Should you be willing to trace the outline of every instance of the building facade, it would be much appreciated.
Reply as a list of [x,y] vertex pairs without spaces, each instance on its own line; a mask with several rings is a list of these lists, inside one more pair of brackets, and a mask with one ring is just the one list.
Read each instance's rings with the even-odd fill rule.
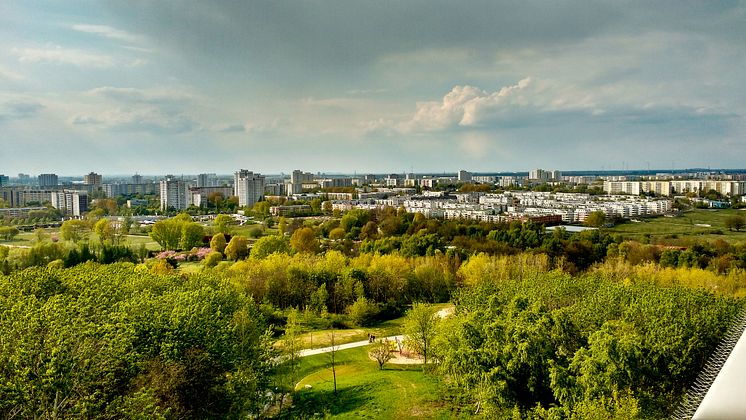
[[234,173],[234,195],[238,197],[239,201],[239,206],[246,207],[250,207],[263,198],[265,186],[265,177],[257,173],[243,169]]
[[64,190],[51,193],[51,203],[53,207],[60,210],[64,216],[73,217],[79,217],[89,210],[89,197],[87,191],[73,190]]
[[184,181],[168,175],[165,180],[160,180],[160,210],[165,211],[171,208],[178,210],[182,210],[188,208],[191,204],[188,192],[188,183]]
[[37,176],[39,187],[43,188],[48,187],[55,187],[59,185],[58,176],[55,174],[41,174]]

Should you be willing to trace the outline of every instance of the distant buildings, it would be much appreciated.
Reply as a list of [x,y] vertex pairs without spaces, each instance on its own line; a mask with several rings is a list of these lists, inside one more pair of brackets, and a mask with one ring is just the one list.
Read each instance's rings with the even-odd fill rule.
[[233,188],[225,186],[205,186],[201,187],[197,187],[190,187],[188,192],[190,197],[190,204],[199,207],[207,207],[211,196],[216,195],[220,195],[224,201],[234,193]]
[[51,205],[62,212],[64,216],[80,217],[84,213],[88,211],[89,205],[89,197],[87,191],[73,190],[64,190],[62,191],[56,191],[51,193]]
[[529,180],[535,182],[539,182],[539,183],[552,181],[554,182],[558,182],[562,180],[562,173],[557,170],[546,171],[542,169],[534,169],[529,172]]
[[188,183],[170,175],[166,177],[166,179],[160,181],[160,210],[165,211],[171,208],[178,210],[182,210],[187,208],[191,205],[190,197],[188,193]]
[[736,196],[746,194],[746,181],[689,179],[689,180],[657,181],[604,181],[604,191],[609,194],[621,194],[640,195],[641,193],[654,194],[662,196],[669,196],[673,194],[684,194],[688,193],[703,194],[713,190],[724,196]]
[[294,170],[291,174],[290,182],[285,189],[288,196],[295,194],[301,194],[303,191],[303,184],[309,184],[314,182],[314,177],[312,173],[308,172],[304,172],[300,170]]
[[218,181],[216,173],[204,173],[197,176],[197,187],[213,187],[218,186]]
[[463,170],[459,170],[458,173],[458,181],[462,183],[468,183],[472,182],[472,175],[470,172]]
[[41,174],[37,176],[39,188],[51,187],[55,187],[59,185],[58,178],[57,174]]
[[257,202],[261,200],[264,194],[265,177],[257,173],[243,169],[234,173],[234,195],[238,197],[239,201],[239,206],[246,207],[251,207]]
[[90,173],[84,176],[83,184],[86,185],[93,186],[97,188],[100,188],[102,184],[102,176],[93,172],[90,172]]
[[132,183],[135,184],[142,184],[143,182],[143,178],[141,175],[137,174],[136,174],[132,176]]
[[0,187],[8,185],[9,181],[9,177],[5,175],[1,175],[0,173]]

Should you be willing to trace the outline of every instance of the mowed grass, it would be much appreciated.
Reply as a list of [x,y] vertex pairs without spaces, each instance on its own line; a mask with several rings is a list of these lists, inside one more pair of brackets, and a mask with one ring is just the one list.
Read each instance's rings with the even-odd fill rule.
[[[142,244],[144,244],[146,249],[155,251],[162,249],[153,239],[146,235],[126,235],[124,244],[133,247],[138,247]],[[12,246],[33,246],[36,242],[36,232],[21,232],[11,241],[5,241],[0,238],[0,244]],[[60,231],[57,227],[53,229],[43,229],[48,236],[48,238],[57,238],[62,242]],[[93,242],[98,242],[98,236],[92,232],[88,232],[86,236],[87,240]]]
[[619,234],[625,239],[642,240],[646,234],[650,235],[651,243],[678,244],[684,244],[691,240],[701,240],[712,241],[720,239],[730,242],[739,242],[746,241],[746,231],[737,232],[728,230],[725,226],[725,218],[734,215],[740,215],[746,217],[746,210],[724,209],[695,209],[684,212],[680,217],[659,217],[644,219],[640,223],[628,222],[620,224],[605,231],[614,234]]
[[454,418],[458,416],[450,411],[439,399],[441,386],[437,377],[423,372],[421,365],[387,365],[383,370],[379,370],[378,364],[368,357],[369,346],[336,352],[337,394],[334,393],[333,379],[329,354],[321,354],[301,359],[299,381],[296,386],[292,407],[280,415],[281,418],[301,418],[378,419],[436,418]]

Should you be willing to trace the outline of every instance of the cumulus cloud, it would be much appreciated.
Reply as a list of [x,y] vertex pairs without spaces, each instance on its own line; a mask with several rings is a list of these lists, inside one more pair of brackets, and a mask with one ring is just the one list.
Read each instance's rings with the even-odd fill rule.
[[523,95],[523,91],[531,85],[531,78],[527,77],[521,80],[514,85],[506,86],[495,92],[490,93],[476,87],[465,85],[457,85],[438,102],[434,101],[419,102],[415,113],[411,120],[402,127],[406,130],[411,131],[427,131],[444,130],[456,126],[469,127],[478,126],[496,113],[514,106],[526,106],[530,101]]
[[59,46],[48,46],[46,47],[15,48],[11,50],[18,58],[21,63],[47,63],[60,65],[62,64],[80,66],[78,67],[108,68],[112,67],[118,62],[113,56],[77,49],[64,48]]

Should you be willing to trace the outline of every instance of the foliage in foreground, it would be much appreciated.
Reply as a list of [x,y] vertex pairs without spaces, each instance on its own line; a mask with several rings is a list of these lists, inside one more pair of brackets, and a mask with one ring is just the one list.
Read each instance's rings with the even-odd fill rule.
[[453,391],[453,400],[472,410],[495,416],[509,416],[513,410],[542,418],[591,417],[605,418],[642,417],[663,418],[671,413],[728,327],[730,321],[742,305],[735,299],[717,296],[707,291],[674,286],[662,287],[638,279],[638,283],[619,282],[595,273],[574,277],[560,272],[536,273],[518,278],[496,280],[490,277],[459,293],[455,317],[443,321],[436,348],[441,374]]
[[235,418],[259,411],[264,393],[269,358],[263,324],[251,298],[239,293],[231,285],[209,276],[196,276],[185,279],[169,275],[153,275],[130,264],[99,265],[88,263],[69,269],[33,268],[0,277],[0,416],[7,418],[46,418],[69,417],[104,418]]

